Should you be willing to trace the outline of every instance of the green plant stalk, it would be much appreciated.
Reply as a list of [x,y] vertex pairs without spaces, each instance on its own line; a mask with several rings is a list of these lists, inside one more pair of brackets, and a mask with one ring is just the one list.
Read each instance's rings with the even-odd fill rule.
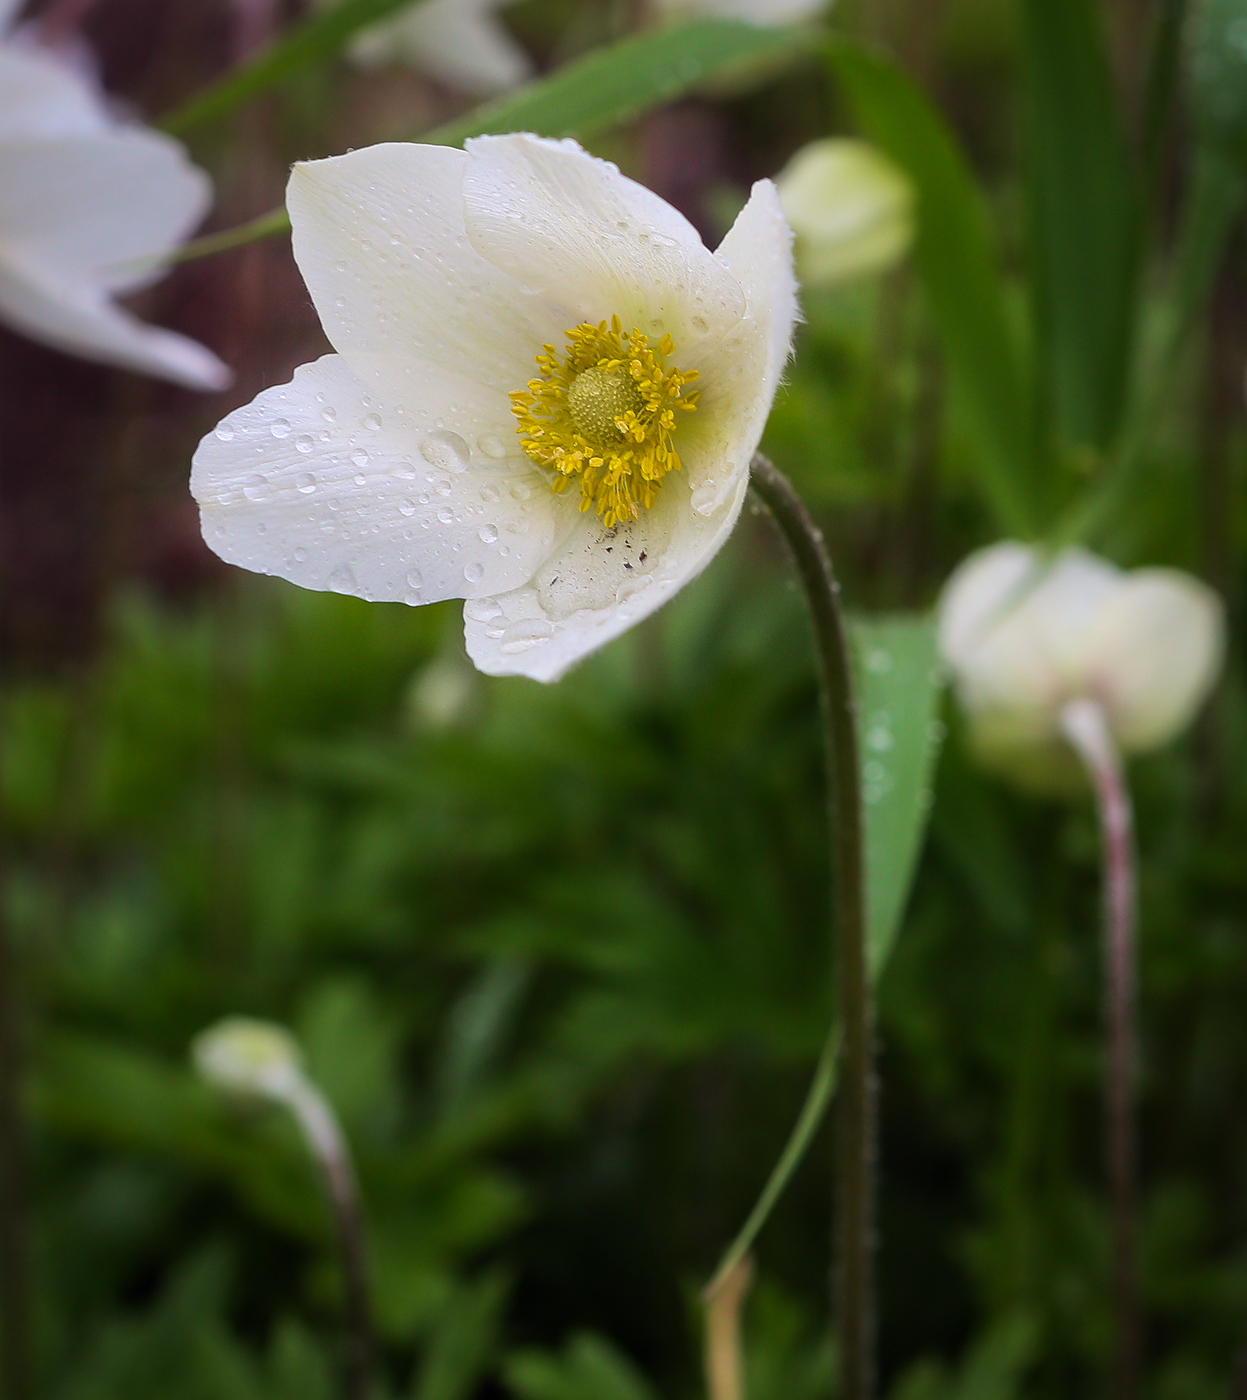
[[874,1388],[874,1259],[875,1080],[873,1062],[874,1011],[868,964],[864,848],[855,693],[850,647],[835,578],[821,534],[787,479],[760,453],[751,464],[751,486],[768,509],[793,556],[810,610],[819,662],[825,726],[834,910],[837,1029],[841,1042],[836,1153],[835,1301],[841,1400],[869,1400]]
[[1094,790],[1101,832],[1104,921],[1105,1112],[1104,1144],[1110,1203],[1114,1337],[1111,1394],[1114,1400],[1138,1400],[1141,1369],[1141,1326],[1136,1259],[1137,1173],[1135,1094],[1137,1054],[1136,995],[1136,868],[1131,801],[1119,754],[1100,704],[1081,698],[1064,706],[1060,726],[1082,761]]

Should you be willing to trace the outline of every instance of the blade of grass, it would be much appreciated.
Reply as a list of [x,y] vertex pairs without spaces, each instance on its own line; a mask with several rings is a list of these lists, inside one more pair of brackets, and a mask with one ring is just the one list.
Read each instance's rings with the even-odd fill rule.
[[983,200],[962,152],[942,116],[906,74],[886,56],[839,39],[827,46],[828,59],[864,134],[908,173],[917,190],[918,225],[915,259],[945,351],[953,382],[968,415],[982,489],[1002,528],[1015,535],[1030,536],[1038,529],[1038,466],[1028,368],[1009,326],[1004,285],[996,263],[992,234]]

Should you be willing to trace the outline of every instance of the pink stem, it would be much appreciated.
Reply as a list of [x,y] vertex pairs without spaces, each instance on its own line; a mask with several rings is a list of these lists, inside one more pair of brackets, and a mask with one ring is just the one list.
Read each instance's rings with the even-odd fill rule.
[[1111,1205],[1113,1292],[1115,1342],[1112,1393],[1116,1400],[1136,1400],[1141,1360],[1141,1331],[1136,1254],[1137,1183],[1135,1105],[1137,1055],[1136,1000],[1136,877],[1132,807],[1119,755],[1101,705],[1091,699],[1070,701],[1061,712],[1061,728],[1082,760],[1095,790],[1102,837],[1106,1049],[1105,1078],[1105,1150]]

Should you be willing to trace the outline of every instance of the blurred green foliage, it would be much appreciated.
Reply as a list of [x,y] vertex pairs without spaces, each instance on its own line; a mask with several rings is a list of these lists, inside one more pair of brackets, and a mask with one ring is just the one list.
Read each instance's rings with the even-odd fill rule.
[[[751,1207],[797,1116],[831,1013],[824,796],[814,675],[801,603],[765,522],[747,517],[728,551],[663,613],[551,688],[478,677],[462,657],[454,606],[406,611],[240,578],[181,605],[118,589],[100,655],[66,674],[14,678],[3,702],[4,899],[24,996],[34,1206],[38,1395],[60,1400],[317,1400],[337,1394],[339,1286],[324,1205],[293,1128],[279,1115],[230,1109],[192,1078],[188,1041],[224,1013],[270,1016],[294,1029],[353,1146],[365,1199],[387,1394],[403,1400],[670,1400],[700,1394],[697,1290]],[[1122,564],[1172,562],[1206,574],[1239,612],[1247,531],[1242,413],[1209,387],[1241,366],[1217,329],[1216,298],[1244,313],[1223,253],[1240,248],[1242,5],[1204,0],[1176,53],[1180,5],[1149,10],[1162,45],[1131,68],[1111,11],[1084,0],[950,0],[946,7],[866,0],[838,15],[825,54],[696,99],[731,147],[720,204],[740,203],[739,165],[773,172],[805,138],[859,128],[911,173],[919,193],[920,236],[912,263],[875,283],[807,294],[795,358],[765,442],[823,520],[851,603],[869,613],[928,608],[946,571],[973,545],[1080,519]],[[1005,1400],[1100,1395],[1110,1327],[1099,1144],[1097,837],[1089,809],[1034,806],[972,769],[951,711],[932,721],[929,628],[874,619],[862,626],[865,764],[881,763],[873,908],[889,942],[911,860],[917,884],[882,980],[882,1364],[893,1400]],[[1144,1283],[1153,1400],[1221,1400],[1247,1323],[1247,781],[1243,656],[1236,643],[1223,691],[1193,737],[1134,766],[1142,867]],[[831,1148],[823,1132],[757,1244],[761,1278],[745,1315],[749,1400],[829,1400],[836,1373],[825,1326]],[[511,19],[549,60],[589,47],[578,7],[528,0]],[[329,63],[278,94],[292,123],[342,82]],[[890,698],[869,658],[883,637],[897,665]],[[645,141],[601,137],[603,150],[640,166]],[[929,794],[932,722],[952,728]],[[1175,122],[1171,80],[1193,120]]]

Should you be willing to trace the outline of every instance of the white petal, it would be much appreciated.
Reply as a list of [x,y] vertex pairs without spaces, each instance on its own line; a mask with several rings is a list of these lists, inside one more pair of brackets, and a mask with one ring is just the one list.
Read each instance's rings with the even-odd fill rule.
[[50,268],[60,267],[114,290],[131,290],[162,275],[163,269],[135,272],[132,263],[171,251],[198,224],[210,203],[211,187],[206,175],[188,162],[181,144],[159,133],[132,127],[95,135],[15,141],[0,140],[0,246]]
[[0,46],[0,140],[90,134],[107,130],[112,124],[93,91],[69,68],[46,55],[7,44]]
[[465,604],[465,640],[468,654],[479,669],[492,675],[524,675],[543,682],[556,681],[567,669],[655,611],[708,564],[726,540],[738,516],[748,484],[747,476],[739,478],[734,496],[717,516],[707,518],[690,509],[687,484],[678,476],[667,477],[654,507],[629,525],[608,532],[593,515],[581,515],[581,526],[541,567],[528,585],[497,597],[478,598]]
[[366,30],[352,45],[352,56],[366,64],[379,64],[398,59],[475,96],[490,96],[518,86],[532,75],[531,59],[491,13],[499,7],[499,0],[427,0],[392,20]]
[[467,242],[463,221],[463,175],[468,159],[462,151],[426,145],[389,143],[294,167],[287,191],[295,257],[331,343],[358,373],[394,401],[427,402],[431,376],[445,384],[449,407],[476,384],[493,390],[497,410],[486,430],[511,437],[515,426],[506,394],[523,387],[535,372],[533,356],[563,329],[561,318],[474,251]]
[[1220,669],[1224,650],[1224,620],[1221,599],[1198,580],[1176,570],[1148,569],[1131,572],[1099,609],[1085,639],[1093,691],[1105,706],[1114,734],[1125,751],[1143,750],[1163,743],[1184,728],[1205,699]]
[[576,143],[518,134],[477,138],[467,143],[468,160],[463,185],[466,230],[473,247],[493,264],[561,309],[564,327],[619,316],[626,328],[636,327],[648,334],[672,333],[682,356],[696,343],[721,339],[745,314],[745,298],[735,278],[707,250],[693,226],[663,199],[621,174],[614,165],[586,154]]
[[189,388],[211,391],[226,387],[232,378],[229,368],[201,344],[176,333],[146,324],[111,302],[104,288],[83,276],[44,266],[0,248],[0,318],[38,341],[72,354],[165,378]]
[[418,411],[408,405],[390,406],[359,381],[344,358],[332,355],[297,369],[291,383],[269,389],[230,415],[202,441],[195,455],[191,485],[201,510],[204,539],[223,559],[257,572],[275,574],[305,587],[412,604],[507,591],[531,577],[537,562],[551,551],[561,520],[570,523],[573,506],[556,498],[535,469],[470,452],[467,443],[451,431],[425,433],[411,423]]
[[727,336],[703,357],[693,356],[686,362],[677,354],[672,360],[682,368],[699,369],[700,408],[681,426],[676,445],[688,474],[694,510],[714,516],[736,492],[738,473],[746,473],[764,429],[791,344],[797,313],[796,287],[792,263],[792,236],[781,210],[775,186],[768,180],[755,183],[749,200],[713,257],[731,272],[746,296],[746,314]]
[[1103,603],[1121,583],[1121,571],[1081,550],[1067,550],[1048,566],[1028,547],[1006,542],[971,556],[952,576],[941,600],[941,648],[954,673],[958,691],[981,748],[998,751],[1048,743],[1057,732],[1057,713],[1067,699],[1087,692],[1087,632]]

